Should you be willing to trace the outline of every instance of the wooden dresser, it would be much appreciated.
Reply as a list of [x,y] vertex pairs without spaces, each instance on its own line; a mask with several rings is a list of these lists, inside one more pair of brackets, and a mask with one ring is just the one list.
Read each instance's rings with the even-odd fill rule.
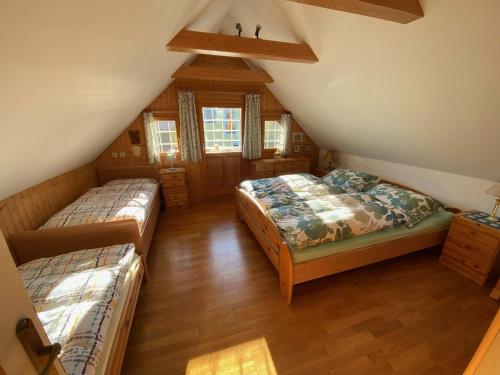
[[281,158],[272,158],[268,159],[262,159],[252,160],[250,163],[250,178],[255,179],[279,176],[280,175],[298,173],[310,173],[311,165],[311,160],[307,158],[289,158],[285,159]]
[[170,168],[168,169],[161,169],[159,174],[166,206],[168,210],[172,210],[185,208],[189,208],[189,194],[187,186],[185,168]]
[[454,219],[448,234],[440,259],[441,263],[468,277],[477,283],[483,285],[488,281],[492,280],[496,281],[498,274],[500,258],[498,254],[500,250],[500,230],[494,228],[488,225],[479,223],[463,216],[465,214],[457,214]]

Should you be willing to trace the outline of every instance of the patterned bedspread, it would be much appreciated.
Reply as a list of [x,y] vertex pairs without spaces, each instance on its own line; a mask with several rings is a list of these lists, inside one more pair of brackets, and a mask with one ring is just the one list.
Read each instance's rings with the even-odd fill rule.
[[62,350],[59,358],[68,375],[87,374],[94,374],[100,357],[113,312],[122,290],[126,274],[132,261],[134,253],[134,245],[128,244],[74,252],[55,257],[38,259],[20,266],[18,270],[42,324],[51,342],[61,344]]
[[51,217],[41,228],[46,229],[105,222],[128,219],[136,219],[141,230],[149,212],[155,195],[158,189],[158,184],[152,180],[149,182],[140,180],[137,184],[132,180],[116,180],[124,182],[122,184],[110,182],[106,186],[91,189],[81,196],[75,201]]
[[405,213],[397,208],[388,206],[367,194],[359,193],[326,195],[312,199],[296,201],[291,204],[269,209],[267,213],[281,231],[289,245],[296,250],[326,242],[338,241],[392,227],[402,225],[406,219]]

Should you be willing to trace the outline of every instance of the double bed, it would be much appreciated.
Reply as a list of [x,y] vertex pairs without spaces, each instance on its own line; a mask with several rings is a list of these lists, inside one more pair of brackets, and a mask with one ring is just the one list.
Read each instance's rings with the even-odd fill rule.
[[279,273],[281,293],[287,302],[291,303],[293,285],[441,244],[444,242],[453,215],[432,198],[407,187],[385,181],[379,181],[379,177],[357,172],[338,170],[321,179],[308,174],[289,175],[266,179],[245,181],[236,188],[236,209],[238,217],[246,222],[268,257]]

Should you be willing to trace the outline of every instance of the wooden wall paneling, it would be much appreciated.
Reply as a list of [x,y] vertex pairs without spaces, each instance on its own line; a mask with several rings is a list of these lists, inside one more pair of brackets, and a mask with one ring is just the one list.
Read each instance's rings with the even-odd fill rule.
[[11,235],[17,232],[36,229],[43,224],[54,214],[72,202],[79,196],[89,189],[98,185],[94,164],[87,164],[41,183],[37,185],[6,198],[0,201],[0,229],[3,233],[8,243]]
[[[174,80],[146,109],[155,113],[159,117],[172,117],[178,119],[178,90],[192,90],[195,94],[199,126],[200,140],[203,145],[204,139],[201,109],[204,106],[236,106],[244,109],[244,95],[250,92],[261,93],[261,110],[263,120],[269,116],[278,119],[286,109],[274,96],[264,84],[183,80]],[[225,185],[237,183],[248,176],[249,164],[247,160],[241,158],[241,153],[232,154],[225,154],[223,162],[207,161],[215,155],[204,155],[203,160],[198,163],[188,163],[181,161],[178,154],[174,166],[185,168],[188,181],[188,186],[191,202],[198,202],[209,199],[218,194],[232,194],[233,185],[228,190]],[[102,153],[96,161],[96,165],[108,167],[129,165],[130,166],[148,165],[142,112],[119,137]],[[231,67],[235,69],[250,69],[242,59],[217,56],[200,55],[192,61],[191,66]],[[139,130],[141,138],[141,157],[133,157],[131,146],[128,136],[128,130]],[[316,168],[319,149],[305,133],[304,138],[301,147],[309,141],[313,149],[308,153],[301,152],[292,156],[303,157],[310,157],[312,161],[312,168]],[[212,179],[217,178],[223,175],[223,183],[212,191],[208,184],[216,184],[220,182],[207,182]],[[112,158],[112,152],[126,152],[126,158]],[[298,123],[294,120],[292,131],[304,132]],[[263,157],[271,157],[274,151],[263,152]],[[216,166],[223,169],[228,168],[228,172],[224,173],[217,170]],[[240,162],[236,162],[235,156]]]

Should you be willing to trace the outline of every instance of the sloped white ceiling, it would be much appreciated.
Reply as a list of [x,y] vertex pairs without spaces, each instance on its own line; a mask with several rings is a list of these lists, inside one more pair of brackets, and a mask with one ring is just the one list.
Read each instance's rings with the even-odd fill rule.
[[0,199],[64,172],[94,160],[128,125],[138,113],[168,85],[171,73],[188,58],[188,54],[166,52],[165,43],[187,24],[192,29],[215,32],[219,31],[224,17],[231,4],[231,0],[104,0],[69,1],[61,0],[17,0],[2,2],[0,13],[0,189]]
[[323,148],[333,148],[347,153],[492,180],[500,180],[500,0],[420,0],[425,12],[425,17],[406,25],[279,0],[235,0],[223,27],[224,33],[234,33],[234,25],[237,21],[241,23],[247,36],[252,36],[257,22],[263,26],[261,33],[263,38],[290,41],[306,41],[319,57],[319,63],[312,65],[267,61],[257,62],[274,78],[275,84],[268,85],[277,98],[291,111],[312,138]]
[[183,27],[201,31],[234,33],[234,23],[242,22],[245,35],[252,36],[257,22],[263,25],[261,36],[267,39],[309,42],[321,61],[313,65],[265,61],[257,61],[276,81],[270,88],[320,146],[359,155],[494,180],[499,178],[500,110],[500,45],[499,0],[491,0],[437,0],[421,1],[426,14],[424,18],[406,25],[279,0],[109,0],[103,1],[17,0],[3,2],[0,14],[0,151],[0,199],[37,183],[95,159],[128,125],[138,113],[168,85],[171,73],[191,56],[165,51],[165,44]]

